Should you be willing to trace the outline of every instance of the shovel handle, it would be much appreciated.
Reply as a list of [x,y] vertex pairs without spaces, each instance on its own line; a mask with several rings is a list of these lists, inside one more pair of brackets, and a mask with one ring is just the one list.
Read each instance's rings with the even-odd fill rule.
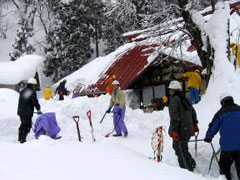
[[91,111],[90,109],[87,113],[87,117],[88,117],[90,121],[91,119]]
[[105,111],[105,113],[100,122],[100,125],[103,121],[103,120],[105,117],[107,113]]
[[73,116],[73,120],[76,122],[79,122],[79,116]]

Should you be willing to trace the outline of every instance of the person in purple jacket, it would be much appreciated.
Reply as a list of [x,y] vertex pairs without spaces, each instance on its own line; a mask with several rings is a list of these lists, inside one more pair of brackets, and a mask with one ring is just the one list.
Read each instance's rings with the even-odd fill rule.
[[117,137],[122,136],[122,132],[125,138],[126,137],[128,136],[128,131],[124,122],[126,106],[125,105],[125,96],[124,92],[120,89],[120,85],[119,81],[115,80],[114,80],[112,84],[113,86],[113,91],[112,93],[109,107],[106,113],[110,113],[113,106],[114,122],[114,127],[116,134],[115,134],[112,136]]
[[38,138],[42,135],[46,135],[52,138],[53,139],[58,139],[61,137],[57,135],[60,131],[61,130],[57,123],[55,113],[45,113],[41,115],[40,115],[37,119],[35,123],[34,128],[35,137]]

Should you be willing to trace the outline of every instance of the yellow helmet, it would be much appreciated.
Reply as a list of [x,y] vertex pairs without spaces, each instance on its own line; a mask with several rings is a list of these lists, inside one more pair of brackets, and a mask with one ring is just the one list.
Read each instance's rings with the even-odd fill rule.
[[112,75],[112,78],[115,79],[116,79],[116,75]]
[[163,103],[167,103],[168,101],[168,100],[167,96],[163,96],[162,99],[162,100]]

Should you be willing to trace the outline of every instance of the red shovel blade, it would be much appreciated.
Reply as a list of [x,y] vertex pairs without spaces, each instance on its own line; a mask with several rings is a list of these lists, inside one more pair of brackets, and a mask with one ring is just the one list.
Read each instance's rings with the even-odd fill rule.
[[91,111],[90,109],[87,113],[87,115],[90,121],[91,119]]
[[104,136],[107,138],[109,137],[111,133],[109,133]]

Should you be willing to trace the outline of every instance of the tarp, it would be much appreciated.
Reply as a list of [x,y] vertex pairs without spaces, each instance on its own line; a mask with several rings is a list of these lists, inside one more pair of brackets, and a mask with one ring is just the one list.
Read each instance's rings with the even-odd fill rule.
[[51,112],[49,113],[45,113],[39,116],[36,121],[34,127],[34,131],[36,139],[37,138],[42,135],[45,135],[46,133],[47,132],[50,137],[54,139],[56,139],[57,135],[60,131],[61,130],[57,123],[55,113]]

